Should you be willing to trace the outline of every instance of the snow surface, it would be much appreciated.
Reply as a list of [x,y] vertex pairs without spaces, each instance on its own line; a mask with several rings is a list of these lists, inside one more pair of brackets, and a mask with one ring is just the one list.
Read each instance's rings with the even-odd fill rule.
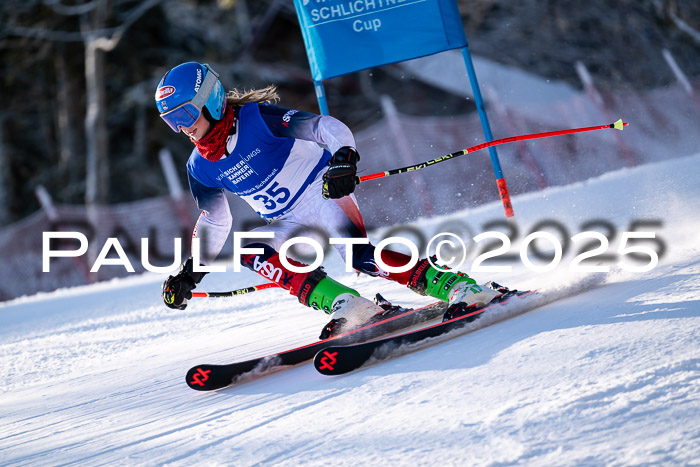
[[[619,232],[609,245],[612,252],[633,220],[662,221],[654,230],[667,247],[658,266],[646,273],[632,273],[613,267],[603,286],[453,339],[340,377],[322,377],[309,363],[214,393],[193,392],[183,383],[186,370],[199,363],[226,363],[314,341],[328,317],[300,306],[293,297],[272,289],[230,299],[194,299],[185,311],[171,311],[160,303],[161,275],[149,274],[27,297],[0,304],[0,367],[3,396],[0,402],[0,465],[322,465],[515,465],[690,465],[700,460],[700,245],[700,155],[609,173],[597,179],[513,198],[521,238],[542,219],[557,220],[574,236],[589,220],[608,220]],[[431,301],[387,281],[345,273],[335,254],[324,263],[332,275],[369,296],[378,291],[397,303],[413,307]],[[480,280],[494,279],[516,288],[553,287],[577,277],[567,269],[574,254],[568,253],[557,270],[536,274],[514,260],[512,272],[475,275]],[[446,223],[462,222],[477,234],[487,222],[503,219],[500,202],[438,219],[426,219],[414,224],[429,236]],[[232,273],[207,275],[200,290],[225,290],[260,282],[251,272]]]

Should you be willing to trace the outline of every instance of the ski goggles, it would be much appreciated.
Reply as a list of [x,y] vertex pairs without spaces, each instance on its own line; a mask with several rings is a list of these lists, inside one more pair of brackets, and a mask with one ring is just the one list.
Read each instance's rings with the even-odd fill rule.
[[200,116],[201,112],[210,96],[213,89],[218,79],[218,74],[205,64],[207,73],[202,84],[196,94],[191,100],[179,105],[172,109],[160,114],[160,116],[170,127],[176,133],[180,133],[180,127],[189,128],[195,123]]

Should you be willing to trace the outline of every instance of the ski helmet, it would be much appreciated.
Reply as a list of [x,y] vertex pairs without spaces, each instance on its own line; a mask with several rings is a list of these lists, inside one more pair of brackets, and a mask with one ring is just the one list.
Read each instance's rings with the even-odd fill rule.
[[206,108],[210,116],[215,120],[221,120],[225,107],[225,92],[216,72],[207,64],[202,64],[195,62],[188,62],[177,66],[166,73],[158,85],[155,95],[155,101],[160,113],[161,118],[176,132],[180,132],[180,127],[187,128],[191,127],[201,115],[202,110]]

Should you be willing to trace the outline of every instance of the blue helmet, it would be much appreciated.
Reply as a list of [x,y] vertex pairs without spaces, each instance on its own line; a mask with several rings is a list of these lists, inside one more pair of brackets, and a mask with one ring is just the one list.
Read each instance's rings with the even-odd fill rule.
[[218,74],[208,65],[195,62],[188,62],[177,66],[166,73],[158,85],[155,95],[155,101],[161,117],[176,132],[180,132],[180,127],[187,128],[191,127],[201,115],[201,111],[205,108],[213,119],[218,120],[222,118],[225,108],[225,91],[218,78]]

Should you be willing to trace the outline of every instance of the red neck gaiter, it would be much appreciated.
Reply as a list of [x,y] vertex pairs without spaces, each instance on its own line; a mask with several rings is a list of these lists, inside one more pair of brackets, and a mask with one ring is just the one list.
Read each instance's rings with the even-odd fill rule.
[[235,112],[231,106],[226,106],[222,119],[214,125],[206,136],[198,141],[191,140],[195,145],[202,156],[209,161],[216,162],[225,154],[227,139],[230,130],[234,124]]

